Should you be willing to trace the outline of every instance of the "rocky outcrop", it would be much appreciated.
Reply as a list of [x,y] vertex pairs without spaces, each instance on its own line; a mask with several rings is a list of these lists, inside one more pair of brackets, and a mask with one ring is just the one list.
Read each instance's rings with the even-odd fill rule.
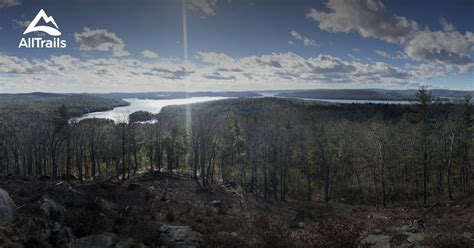
[[392,236],[384,235],[375,235],[371,234],[366,237],[361,241],[362,243],[363,244],[370,247],[385,248],[390,248],[391,246],[391,244],[390,244],[393,238]]
[[420,243],[424,241],[426,237],[426,234],[422,233],[410,233],[408,237],[407,236],[407,241],[411,243]]
[[415,219],[408,221],[408,224],[400,227],[398,229],[401,233],[407,236],[407,241],[411,244],[419,244],[423,242],[426,238],[427,234],[424,233],[426,228],[426,226],[425,222],[421,219]]
[[37,203],[37,205],[49,219],[58,221],[62,219],[62,218],[66,212],[66,209],[60,204],[56,202],[47,195],[44,195]]
[[101,210],[108,212],[112,212],[117,211],[120,209],[120,206],[112,202],[111,202],[99,197],[96,197],[94,201],[94,203],[98,204],[99,207],[100,205]]
[[0,225],[9,224],[13,223],[16,219],[17,217],[17,213],[16,206],[14,202],[11,198],[7,191],[4,190],[0,188]]
[[106,232],[98,235],[92,235],[77,239],[76,239],[65,247],[74,248],[142,248],[147,247],[140,243],[135,241],[131,239],[121,238],[117,235],[113,233]]
[[374,229],[371,234],[364,233],[360,243],[368,247],[375,247],[379,248],[388,247],[422,247],[425,241],[429,236],[434,234],[425,233],[426,225],[424,221],[420,219],[412,219],[414,220],[409,220],[407,224],[400,227],[394,229],[387,233],[385,233],[379,229]]
[[202,238],[200,234],[194,231],[188,226],[179,226],[163,225],[160,229],[160,239],[163,245],[173,247],[179,248],[183,248],[200,247],[202,242]]
[[111,233],[106,232],[98,235],[92,235],[77,239],[70,243],[68,247],[73,248],[99,248],[106,247],[108,248],[115,247],[119,239],[118,235]]
[[74,239],[74,235],[71,229],[72,228],[62,226],[60,223],[56,222],[51,227],[49,239],[48,238],[49,243],[53,244],[57,246],[64,245],[70,242]]

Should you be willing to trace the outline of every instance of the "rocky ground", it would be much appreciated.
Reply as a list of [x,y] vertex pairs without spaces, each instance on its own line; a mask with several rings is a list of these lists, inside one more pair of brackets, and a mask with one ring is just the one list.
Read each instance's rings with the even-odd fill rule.
[[201,187],[194,181],[182,176],[172,176],[157,172],[143,174],[126,181],[108,181],[96,183],[85,183],[43,180],[35,178],[0,178],[0,243],[0,247],[114,247],[118,248],[133,247],[474,247],[474,198],[463,199],[453,202],[437,203],[425,208],[392,207],[378,210],[372,207],[335,203],[328,206],[319,202],[304,202],[292,200],[285,202],[269,202],[253,197],[234,185],[218,185],[211,187]]

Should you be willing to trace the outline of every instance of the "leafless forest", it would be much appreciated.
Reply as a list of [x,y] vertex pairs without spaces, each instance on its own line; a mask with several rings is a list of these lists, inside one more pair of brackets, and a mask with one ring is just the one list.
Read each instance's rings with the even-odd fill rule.
[[[15,108],[16,101],[2,108],[0,136],[0,173],[5,182],[18,178],[70,183],[74,185],[93,185],[97,183],[112,182],[129,185],[142,175],[160,174],[170,178],[185,178],[198,189],[212,191],[221,185],[240,189],[246,200],[275,207],[285,204],[310,204],[356,206],[364,206],[375,209],[388,209],[403,206],[415,209],[469,197],[473,191],[472,106],[469,95],[459,104],[437,102],[426,88],[421,88],[414,103],[409,105],[387,104],[336,104],[277,98],[240,98],[183,106],[168,106],[157,115],[143,112],[132,113],[128,122],[117,123],[103,119],[88,119],[78,122],[70,121],[73,114],[77,115],[81,101],[63,102],[26,108]],[[82,236],[98,233],[98,229],[81,232],[76,230],[75,235]],[[355,245],[358,235],[353,239],[350,233],[343,238]],[[168,209],[167,221],[175,219]],[[267,241],[273,238],[264,236]]]

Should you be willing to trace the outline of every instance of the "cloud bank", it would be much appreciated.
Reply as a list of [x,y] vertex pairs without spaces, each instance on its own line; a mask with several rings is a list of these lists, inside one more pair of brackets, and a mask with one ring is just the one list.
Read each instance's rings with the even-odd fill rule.
[[307,37],[302,35],[296,31],[295,32],[294,30],[290,32],[291,36],[293,37],[295,41],[301,41],[306,46],[317,46],[317,45],[316,41]]
[[383,4],[380,0],[330,0],[325,4],[329,11],[320,11],[315,9],[311,9],[307,12],[306,17],[314,21],[319,23],[319,29],[331,32],[356,32],[365,38],[373,38],[396,44],[402,45],[408,58],[419,61],[441,64],[447,66],[456,66],[460,71],[465,72],[470,71],[474,66],[474,62],[470,55],[474,44],[474,34],[470,32],[463,34],[457,31],[455,27],[442,17],[440,21],[443,31],[432,31],[426,28],[423,31],[415,21],[389,13]]
[[306,16],[310,19],[319,22],[319,29],[331,32],[343,32],[347,33],[353,31],[357,32],[362,36],[366,38],[368,37],[380,39],[392,43],[401,43],[405,42],[416,34],[419,29],[417,23],[406,18],[390,14],[379,0],[329,0],[326,5],[330,12],[319,11],[315,9],[310,9]]
[[189,7],[192,9],[196,9],[201,11],[207,16],[211,16],[215,15],[215,10],[217,7],[217,0],[190,0],[187,2]]
[[155,59],[158,58],[158,53],[148,50],[144,50],[143,52],[142,50],[142,56],[145,58],[151,59]]
[[115,33],[108,31],[104,29],[95,29],[95,30],[85,27],[82,33],[74,33],[75,40],[80,46],[79,50],[88,51],[94,51],[92,50],[101,51],[112,51],[113,55],[118,57],[129,56],[130,54],[124,50],[125,45],[122,39],[118,38]]
[[233,57],[223,53],[205,52],[200,52],[193,63],[187,63],[169,58],[141,59],[118,57],[95,59],[78,58],[69,55],[53,56],[47,59],[28,59],[4,54],[0,54],[0,80],[3,84],[0,88],[3,92],[48,91],[57,91],[61,89],[69,91],[115,91],[132,91],[177,90],[184,89],[188,82],[190,90],[239,90],[281,88],[312,88],[320,86],[353,86],[370,87],[402,86],[411,87],[416,86],[417,82],[428,79],[435,75],[444,75],[448,72],[442,67],[430,67],[428,63],[417,66],[395,67],[382,62],[366,63],[345,60],[337,57],[322,54],[315,57],[305,58],[294,53],[274,53],[258,56]]
[[0,8],[14,7],[15,6],[21,5],[21,1],[19,0],[0,0]]

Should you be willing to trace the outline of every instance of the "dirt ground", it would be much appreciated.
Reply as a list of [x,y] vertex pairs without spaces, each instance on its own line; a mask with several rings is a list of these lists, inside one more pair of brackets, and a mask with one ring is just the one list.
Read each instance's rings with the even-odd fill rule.
[[194,181],[186,177],[157,172],[149,172],[125,181],[111,181],[88,183],[43,180],[36,178],[0,178],[0,186],[10,194],[18,209],[18,220],[12,225],[0,226],[0,247],[67,247],[73,240],[109,232],[134,241],[128,247],[180,247],[176,244],[166,244],[162,237],[163,225],[188,226],[201,237],[196,245],[202,247],[474,247],[474,197],[461,199],[451,202],[439,202],[423,208],[405,207],[401,206],[382,209],[366,206],[333,203],[328,205],[318,201],[265,201],[254,197],[235,185],[217,185],[210,187],[201,187]]

